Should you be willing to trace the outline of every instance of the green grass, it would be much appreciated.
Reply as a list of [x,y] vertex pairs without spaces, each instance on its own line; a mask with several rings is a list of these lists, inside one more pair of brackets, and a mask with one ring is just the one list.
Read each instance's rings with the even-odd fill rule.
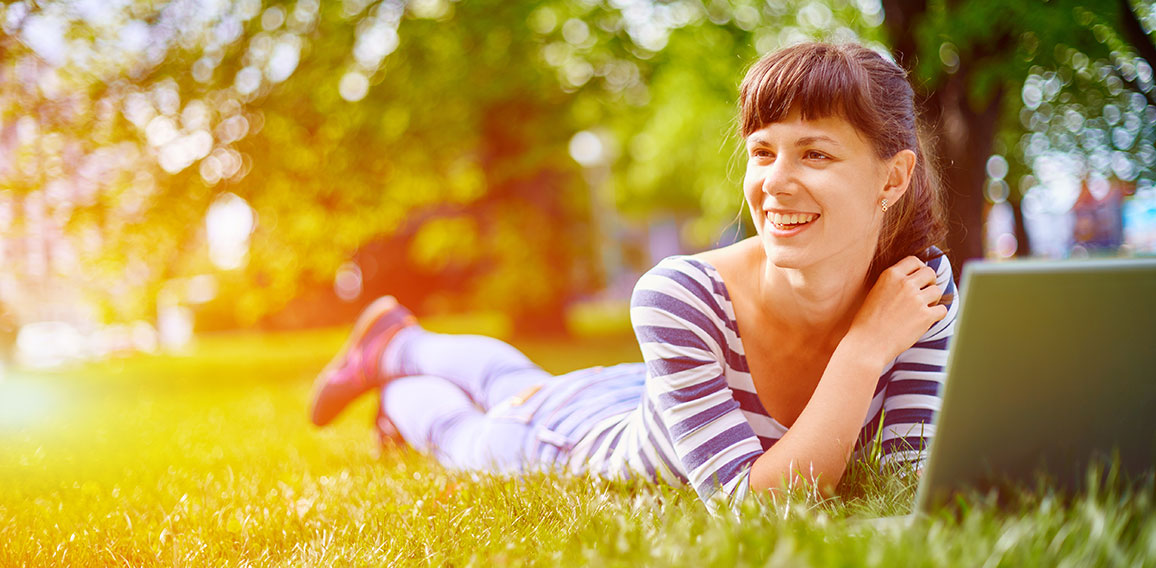
[[[543,474],[519,479],[452,473],[411,452],[379,451],[369,428],[373,402],[361,400],[330,428],[316,429],[307,424],[306,409],[311,379],[342,340],[341,330],[280,335],[224,335],[203,339],[194,353],[184,357],[145,357],[50,373],[9,375],[0,394],[0,566],[339,565],[490,565],[855,566],[1156,566],[1156,522],[1152,489],[1104,488],[1089,496],[1067,501],[1046,492],[1024,492],[1002,509],[979,498],[959,516],[945,514],[908,524],[867,524],[860,519],[907,512],[913,497],[912,481],[864,468],[853,470],[835,498],[819,502],[800,493],[774,501],[750,501],[739,516],[711,517],[690,490]],[[594,341],[518,343],[532,357],[553,372],[638,358],[629,336]]]

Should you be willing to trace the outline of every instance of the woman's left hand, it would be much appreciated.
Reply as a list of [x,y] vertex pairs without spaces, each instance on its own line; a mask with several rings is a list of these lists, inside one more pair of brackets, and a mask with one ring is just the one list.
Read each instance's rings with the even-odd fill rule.
[[910,347],[923,336],[932,325],[945,317],[948,308],[940,303],[943,292],[936,283],[936,271],[917,258],[909,255],[884,271],[868,294],[852,322],[848,334],[872,346],[871,352],[881,357],[881,367]]

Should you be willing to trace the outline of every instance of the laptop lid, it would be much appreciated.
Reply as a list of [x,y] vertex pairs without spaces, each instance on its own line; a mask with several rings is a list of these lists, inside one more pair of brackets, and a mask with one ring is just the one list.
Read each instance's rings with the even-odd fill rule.
[[927,512],[962,490],[992,488],[1004,481],[1031,487],[1042,470],[1062,490],[1078,490],[1083,486],[1089,465],[1118,451],[1122,471],[1137,475],[1153,468],[1156,443],[1156,259],[1061,261],[974,262],[965,266],[961,286],[961,308],[947,361],[945,390],[934,439],[916,498],[916,512]]

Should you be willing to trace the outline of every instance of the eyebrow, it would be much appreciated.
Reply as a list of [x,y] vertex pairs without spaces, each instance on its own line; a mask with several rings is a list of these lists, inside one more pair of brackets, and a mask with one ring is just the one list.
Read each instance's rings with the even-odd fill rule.
[[[813,144],[817,142],[824,142],[832,144],[836,146],[841,147],[840,143],[831,137],[823,135],[817,135],[815,136],[807,136],[797,139],[794,144],[796,146],[805,146]],[[769,140],[762,136],[755,135],[748,139],[748,145],[765,145],[769,144]]]
[[839,146],[841,145],[834,139],[827,136],[820,135],[818,136],[809,136],[798,139],[795,144],[797,146],[804,146],[813,144],[817,142],[824,142]]

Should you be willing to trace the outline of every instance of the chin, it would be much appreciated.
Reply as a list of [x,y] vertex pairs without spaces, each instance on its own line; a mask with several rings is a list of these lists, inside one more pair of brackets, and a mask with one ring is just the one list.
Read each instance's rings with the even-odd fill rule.
[[807,256],[803,250],[793,247],[774,244],[764,241],[763,248],[767,261],[777,267],[787,269],[795,269],[802,268],[808,265]]

